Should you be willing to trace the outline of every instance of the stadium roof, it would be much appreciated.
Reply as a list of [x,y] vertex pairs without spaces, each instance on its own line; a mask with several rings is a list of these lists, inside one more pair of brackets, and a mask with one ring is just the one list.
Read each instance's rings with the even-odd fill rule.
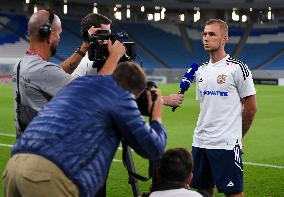
[[[66,0],[70,3],[73,2],[83,4],[89,4],[93,6],[94,2],[101,5],[112,5],[119,4],[137,6],[163,6],[167,8],[178,9],[192,8],[197,6],[201,8],[212,9],[226,9],[235,7],[240,8],[252,8],[256,9],[272,7],[277,8],[284,8],[284,0],[271,0],[267,1],[263,0],[119,0],[121,1],[113,0]],[[55,0],[54,1],[62,2],[65,0]]]
[[[166,8],[166,19],[163,21],[174,22],[179,22],[180,15],[184,15],[185,23],[194,21],[193,15],[200,11],[201,20],[205,20],[208,18],[219,18],[227,20],[231,20],[234,11],[240,18],[238,21],[240,21],[242,16],[252,19],[252,21],[259,23],[284,23],[284,0],[269,0],[271,1],[263,0],[122,0],[118,1],[112,0],[1,0],[0,7],[0,12],[12,12],[33,14],[36,5],[36,10],[44,8],[52,8],[57,14],[62,15],[66,14],[67,17],[80,17],[84,16],[88,13],[93,12],[94,8],[98,9],[98,12],[114,19],[114,7],[116,6],[121,7],[117,10],[122,13],[122,20],[137,21],[146,21],[149,14],[154,16],[156,12],[161,12],[162,8]],[[125,14],[128,6],[131,11],[131,18],[126,18]],[[64,13],[63,8],[64,5],[68,6],[68,12]],[[141,6],[144,6],[146,11],[143,14],[140,10]],[[268,11],[271,16],[272,19],[268,19]]]
[[[79,4],[92,5],[96,3],[99,5],[114,5],[118,4],[134,6],[162,6],[171,9],[189,9],[195,7],[210,9],[227,9],[235,7],[243,9],[244,8],[251,8],[258,9],[271,7],[274,8],[284,8],[284,0],[272,0],[266,1],[268,0],[119,0],[121,1],[113,0],[28,0],[30,3],[37,4],[61,4],[65,3],[70,4],[75,3]],[[8,4],[13,4],[15,1],[19,6],[19,2],[22,1],[23,3],[27,0],[6,0],[1,0],[1,7]]]

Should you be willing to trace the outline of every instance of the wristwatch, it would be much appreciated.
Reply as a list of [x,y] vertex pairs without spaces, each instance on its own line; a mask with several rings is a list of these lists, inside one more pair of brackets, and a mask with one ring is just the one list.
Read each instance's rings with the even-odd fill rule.
[[75,52],[76,53],[82,57],[83,57],[87,54],[86,53],[80,50],[80,48],[79,46]]

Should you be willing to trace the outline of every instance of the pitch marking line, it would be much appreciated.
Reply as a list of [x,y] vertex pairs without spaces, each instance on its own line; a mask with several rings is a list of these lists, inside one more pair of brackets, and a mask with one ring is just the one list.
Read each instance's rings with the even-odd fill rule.
[[256,166],[269,167],[273,168],[284,169],[284,166],[279,166],[268,164],[263,164],[251,162],[243,162],[244,164],[249,165]]
[[13,145],[9,144],[4,144],[0,143],[0,147],[9,147],[10,148],[11,147],[12,149]]
[[0,136],[9,137],[15,137],[17,136],[13,134],[1,133],[0,132]]
[[[284,169],[284,166],[280,166],[268,164],[264,164],[251,162],[244,162],[242,163],[246,165],[257,166],[268,167],[280,169]],[[7,147],[12,148],[13,146],[14,145],[8,144],[4,144],[0,143],[0,147]],[[6,134],[0,133],[0,136],[15,137],[15,135],[11,134]],[[115,159],[112,160],[115,162],[121,162],[121,160]],[[117,149],[122,150],[122,148],[120,147]],[[133,151],[132,148],[131,151]]]

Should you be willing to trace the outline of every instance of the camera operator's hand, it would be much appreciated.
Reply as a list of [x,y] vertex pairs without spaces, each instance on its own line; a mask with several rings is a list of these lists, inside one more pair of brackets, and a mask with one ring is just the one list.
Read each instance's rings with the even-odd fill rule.
[[123,44],[123,43],[120,42],[116,40],[112,45],[112,43],[109,39],[107,42],[108,46],[109,55],[103,67],[100,69],[99,74],[105,75],[108,74],[112,74],[116,67],[121,57],[125,54],[126,50]]
[[89,36],[90,35],[95,34],[98,30],[102,30],[102,28],[95,28],[93,25],[88,31]]
[[[81,37],[83,40],[83,42],[81,46],[77,48],[73,55],[72,55],[60,64],[64,71],[70,74],[72,74],[73,78],[80,76],[82,74],[78,74],[78,70],[77,69],[74,73],[74,70],[77,68],[81,61],[85,56],[89,48],[88,37],[88,35],[94,34],[99,30],[102,28],[95,28],[93,25],[83,37]],[[88,65],[86,64],[81,64],[79,70],[82,70],[82,66],[84,70],[84,67]]]
[[90,35],[97,34],[95,33],[99,30],[104,30],[101,28],[97,28],[93,26],[88,30],[88,36],[87,34],[84,38],[83,36],[83,43],[80,48],[80,52],[81,50],[84,54],[85,53],[88,51],[89,45],[88,41],[89,41],[88,39]]
[[[152,88],[151,91],[153,91],[156,95],[157,97],[155,101],[154,106],[152,113],[152,121],[155,120],[159,122],[163,121],[162,120],[162,110],[163,102],[160,89],[154,88]],[[149,111],[150,113],[152,108],[153,103],[151,93],[148,89],[147,92],[146,91],[149,107],[148,105]]]
[[[81,50],[84,54],[85,53],[88,51],[89,45],[88,40],[88,36],[85,38],[83,38],[83,43],[80,48],[80,52]],[[88,35],[90,35],[94,34],[99,30],[102,28],[95,28],[93,25],[88,31]]]
[[117,40],[112,44],[112,43],[109,39],[108,44],[108,46],[109,56],[113,56],[113,57],[117,58],[117,62],[119,61],[121,57],[125,54],[126,50],[125,47],[122,42],[121,42]]

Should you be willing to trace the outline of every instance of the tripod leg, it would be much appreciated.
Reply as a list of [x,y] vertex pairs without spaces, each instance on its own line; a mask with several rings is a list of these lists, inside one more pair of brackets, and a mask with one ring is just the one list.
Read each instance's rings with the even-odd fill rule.
[[[126,153],[126,165],[128,172],[130,172],[128,171],[133,172],[135,173],[136,171],[132,155],[131,150],[131,149],[128,145],[126,148],[125,154]],[[131,184],[132,189],[134,197],[139,197],[140,195],[139,187],[138,184],[138,180],[129,173],[128,173],[129,177],[129,181],[128,179],[129,184]]]

